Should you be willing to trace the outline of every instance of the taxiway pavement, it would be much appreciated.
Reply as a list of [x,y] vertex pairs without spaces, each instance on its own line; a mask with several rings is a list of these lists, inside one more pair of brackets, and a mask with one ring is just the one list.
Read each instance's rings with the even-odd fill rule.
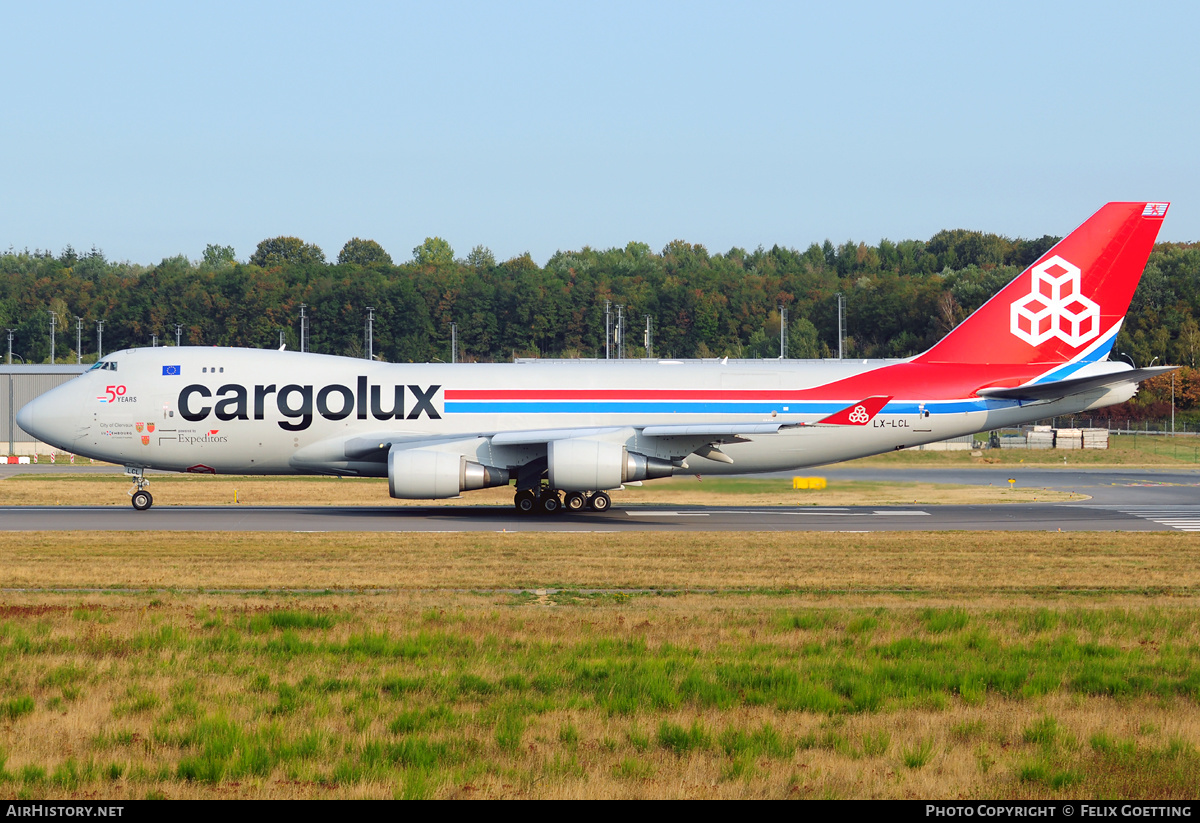
[[[518,515],[511,507],[474,505],[427,506],[277,507],[263,506],[158,506],[141,513],[125,505],[30,507],[0,507],[0,531],[65,530],[135,531],[444,532],[471,531],[726,531],[730,530],[819,531],[1003,530],[1008,531],[1200,531],[1200,470],[1028,468],[890,469],[831,467],[803,472],[835,479],[1007,486],[1010,478],[1019,486],[1078,492],[1090,499],[1070,502],[983,505],[814,507],[810,506],[623,506],[618,496],[609,512],[528,516]],[[73,471],[117,472],[114,467],[5,466],[0,474]]]

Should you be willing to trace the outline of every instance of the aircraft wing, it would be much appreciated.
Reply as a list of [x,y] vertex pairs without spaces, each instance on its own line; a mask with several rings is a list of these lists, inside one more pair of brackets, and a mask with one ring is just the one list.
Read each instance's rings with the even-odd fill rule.
[[603,439],[623,431],[637,430],[644,437],[694,440],[699,445],[714,442],[733,442],[749,435],[775,434],[784,429],[798,427],[801,423],[749,421],[740,423],[727,423],[612,426],[606,427],[576,427],[507,431],[482,431],[440,435],[388,432],[356,436],[317,444],[318,452],[297,454],[298,462],[304,463],[347,460],[386,461],[390,449],[417,449],[481,439],[489,441],[492,446],[539,446],[562,440],[585,439]]
[[1133,369],[1077,378],[1072,378],[1042,383],[1033,383],[1015,387],[988,387],[977,390],[976,394],[981,397],[1023,400],[1053,400],[1093,390],[1135,383],[1180,368],[1176,366],[1160,366],[1137,369]]
[[643,435],[649,437],[733,437],[754,434],[777,434],[781,429],[799,427],[800,423],[768,422],[750,422],[748,423],[722,424],[677,424],[645,426],[641,430]]
[[728,438],[733,439],[746,435],[778,433],[782,429],[798,427],[800,423],[754,421],[741,423],[681,424],[609,427],[576,427],[490,432],[485,431],[441,435],[389,433],[353,437],[343,441],[346,457],[361,457],[393,447],[423,447],[478,438],[488,439],[493,446],[539,445],[559,440],[596,438],[631,429],[638,430],[644,437]]

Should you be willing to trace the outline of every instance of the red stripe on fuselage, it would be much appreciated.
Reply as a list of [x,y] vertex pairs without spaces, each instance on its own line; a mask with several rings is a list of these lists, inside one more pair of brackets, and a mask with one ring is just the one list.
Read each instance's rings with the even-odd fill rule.
[[756,390],[592,389],[444,389],[446,401],[707,401],[838,401],[875,395],[885,395],[906,399],[947,400],[971,397],[979,387],[1000,385],[1019,385],[1042,374],[1056,363],[1012,364],[958,364],[905,362],[891,364],[827,384],[804,389]]

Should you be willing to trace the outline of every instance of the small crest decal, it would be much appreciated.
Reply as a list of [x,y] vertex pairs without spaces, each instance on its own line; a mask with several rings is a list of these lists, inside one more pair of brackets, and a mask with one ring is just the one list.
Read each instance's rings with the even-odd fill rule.
[[155,424],[152,422],[147,422],[146,426],[148,432],[153,433],[155,429]]
[[144,428],[144,424],[141,422],[136,422],[135,427],[137,432],[142,432]]
[[150,439],[151,438],[147,435],[142,435],[141,437],[141,441],[143,445],[149,445]]

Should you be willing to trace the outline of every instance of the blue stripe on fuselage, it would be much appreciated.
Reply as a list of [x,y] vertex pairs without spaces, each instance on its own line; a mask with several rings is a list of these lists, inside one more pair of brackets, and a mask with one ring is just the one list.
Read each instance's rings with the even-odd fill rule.
[[[506,401],[446,401],[443,408],[446,414],[739,414],[831,414],[850,406],[850,402],[778,402],[750,401],[746,402],[662,401]],[[1019,401],[991,399],[964,399],[952,401],[925,402],[923,408],[933,414],[974,412],[1022,405]],[[902,401],[887,404],[878,414],[919,414],[923,405],[919,403]]]

